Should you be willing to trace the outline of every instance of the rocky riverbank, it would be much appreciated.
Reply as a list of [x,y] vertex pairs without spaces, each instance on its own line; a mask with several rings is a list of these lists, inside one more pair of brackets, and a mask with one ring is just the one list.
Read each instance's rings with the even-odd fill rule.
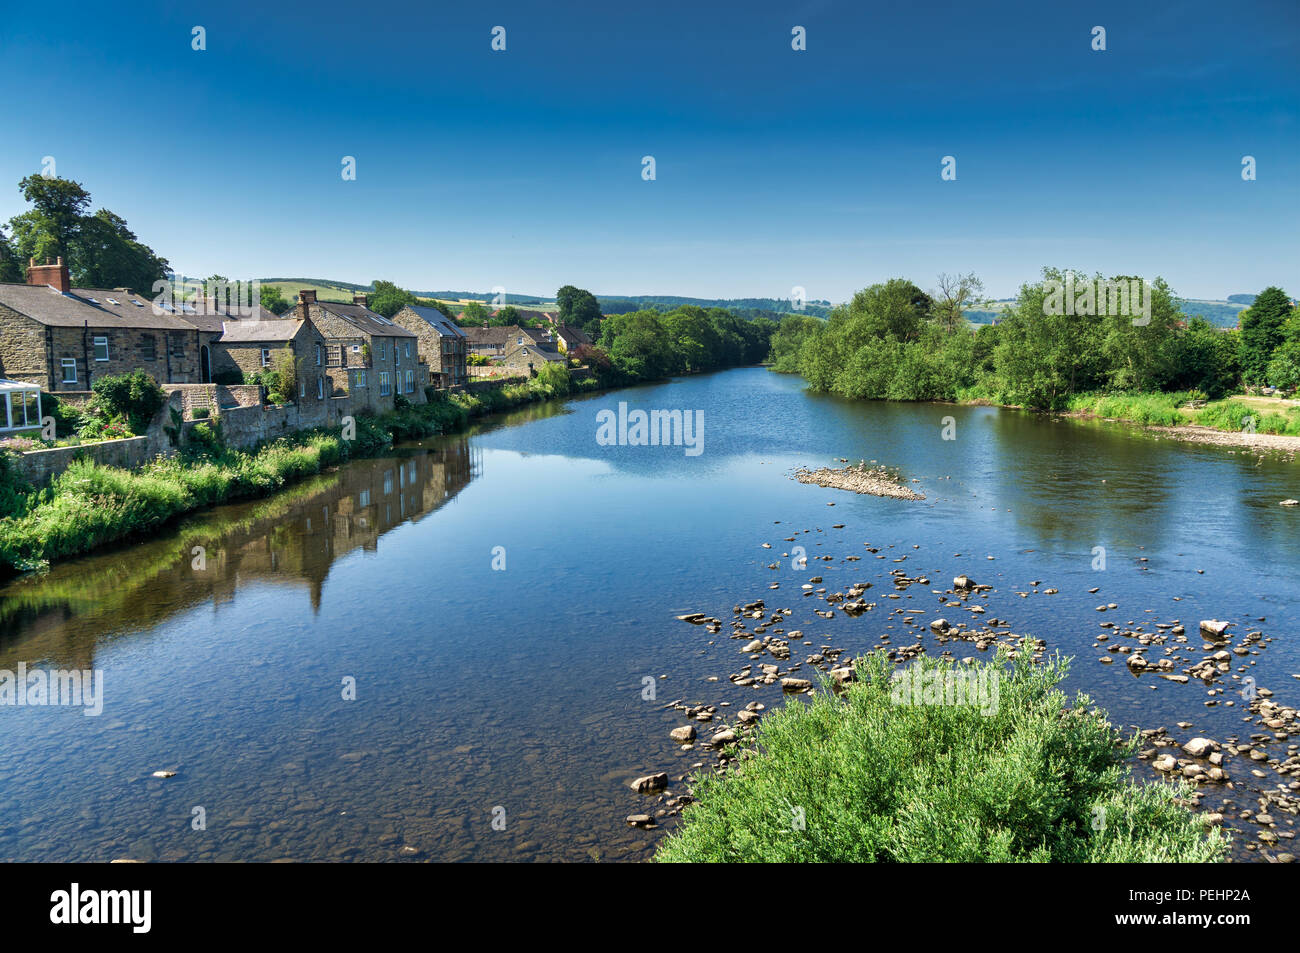
[[[900,665],[922,656],[936,656],[956,666],[973,663],[980,653],[1003,647],[1013,656],[1029,651],[1038,662],[1047,650],[1047,642],[1015,634],[1011,621],[991,615],[989,609],[1010,597],[1054,597],[1060,591],[1038,579],[1004,593],[962,572],[945,588],[931,581],[938,572],[910,572],[900,566],[868,578],[852,566],[866,556],[851,552],[838,560],[849,579],[831,586],[813,568],[794,600],[772,595],[783,586],[774,580],[766,597],[738,600],[726,617],[698,611],[677,614],[677,620],[703,630],[710,653],[722,648],[720,673],[705,678],[710,687],[695,696],[676,698],[661,707],[677,715],[664,740],[683,753],[708,753],[685,770],[645,773],[630,784],[640,804],[626,819],[630,826],[650,829],[673,822],[693,799],[692,784],[702,774],[736,771],[757,745],[757,724],[773,706],[822,690],[835,690],[856,678],[853,658],[876,650]],[[1187,717],[1174,728],[1129,726],[1141,741],[1134,771],[1150,780],[1175,777],[1191,786],[1190,801],[1207,823],[1235,833],[1234,858],[1286,863],[1294,861],[1293,842],[1300,806],[1300,719],[1295,706],[1281,703],[1251,675],[1256,658],[1274,639],[1254,627],[1235,640],[1230,633],[1237,623],[1210,619],[1195,625],[1150,617],[1114,622],[1119,605],[1103,603],[1093,644],[1106,665],[1120,659],[1132,676],[1186,695]],[[1196,731],[1190,712],[1198,701],[1206,708],[1237,707],[1250,727],[1214,739]],[[837,619],[875,619],[865,638],[850,635],[857,625],[814,636],[810,630]],[[803,534],[825,536],[822,544],[845,539],[842,524],[829,531],[810,529],[784,537],[785,542],[809,542]],[[916,553],[894,553],[863,543],[865,554],[901,565]],[[726,662],[728,641],[738,657],[733,665]],[[766,568],[789,571],[780,560]]]

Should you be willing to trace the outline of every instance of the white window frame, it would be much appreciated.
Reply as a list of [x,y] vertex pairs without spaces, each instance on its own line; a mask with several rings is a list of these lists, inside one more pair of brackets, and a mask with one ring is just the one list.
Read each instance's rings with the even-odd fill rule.
[[[108,362],[110,359],[109,345],[107,336],[94,336],[92,340],[95,357],[95,362]],[[103,348],[103,357],[99,357],[101,344]]]
[[270,366],[270,357],[271,349],[267,348],[260,349],[261,361],[261,366],[266,367]]
[[380,396],[387,396],[391,393],[390,376],[389,372],[384,371],[379,374],[380,380]]
[[356,387],[359,389],[363,389],[367,387],[366,378],[366,370],[358,370],[355,375]]
[[[75,358],[62,358],[61,363],[63,374],[61,383],[78,383],[76,362]],[[69,379],[68,375],[68,369],[71,369],[72,375]]]

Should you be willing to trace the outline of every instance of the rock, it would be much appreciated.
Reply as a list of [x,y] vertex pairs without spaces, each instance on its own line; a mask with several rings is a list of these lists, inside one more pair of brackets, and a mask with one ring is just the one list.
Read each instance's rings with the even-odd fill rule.
[[941,632],[946,630],[949,624],[947,620],[943,618],[936,618],[929,623],[929,626],[932,630]]
[[1166,753],[1157,757],[1152,763],[1152,767],[1156,770],[1167,773],[1175,770],[1177,766],[1177,762],[1173,755]]
[[727,744],[735,742],[737,738],[736,733],[730,729],[725,729],[713,735],[709,742],[712,747],[721,747]]
[[953,578],[953,588],[959,590],[971,589],[975,584],[967,575],[959,575]]
[[668,785],[668,776],[666,772],[661,772],[656,774],[645,776],[638,778],[631,783],[630,787],[640,793],[649,793],[665,789]]
[[677,616],[677,620],[689,622],[695,624],[701,624],[709,619],[706,614],[696,612]]
[[763,642],[756,639],[743,646],[741,650],[744,653],[751,654],[763,651],[764,646]]
[[1199,623],[1201,633],[1213,639],[1222,639],[1227,629],[1233,623],[1216,620],[1203,620]]
[[644,814],[635,814],[627,816],[627,823],[632,826],[642,828],[649,828],[655,826],[655,821],[650,815]]
[[1217,748],[1218,744],[1210,739],[1202,737],[1197,737],[1191,739],[1181,747],[1190,756],[1196,758],[1203,758],[1211,751]]
[[811,689],[812,685],[811,680],[792,677],[784,677],[780,679],[783,691],[790,692],[802,692]]
[[670,737],[673,741],[684,744],[693,741],[696,737],[696,729],[692,725],[688,725],[674,729],[670,733]]
[[1281,500],[1279,505],[1286,506],[1300,506],[1300,501],[1293,499],[1288,498],[1282,501]]
[[168,770],[160,770],[152,773],[152,777],[164,779],[174,777],[176,772]]

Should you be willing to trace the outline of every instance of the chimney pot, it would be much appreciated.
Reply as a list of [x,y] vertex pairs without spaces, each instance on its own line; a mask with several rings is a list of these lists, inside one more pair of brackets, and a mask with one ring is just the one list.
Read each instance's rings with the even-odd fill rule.
[[368,307],[368,295],[363,293],[354,293],[353,300],[354,304],[363,307]]

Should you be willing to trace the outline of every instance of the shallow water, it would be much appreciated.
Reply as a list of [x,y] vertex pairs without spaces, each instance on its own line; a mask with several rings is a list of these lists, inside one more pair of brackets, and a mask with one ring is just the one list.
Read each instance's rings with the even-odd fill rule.
[[[267,500],[216,509],[157,540],[70,563],[0,588],[0,667],[96,668],[104,672],[105,710],[96,718],[72,708],[0,707],[0,857],[12,860],[461,860],[644,860],[662,833],[629,829],[624,817],[657,806],[627,788],[633,777],[665,769],[674,779],[707,754],[679,751],[667,738],[681,717],[663,707],[674,700],[779,704],[780,688],[736,688],[726,677],[744,666],[734,642],[672,618],[696,610],[730,621],[733,606],[756,599],[795,610],[786,627],[855,653],[890,633],[896,646],[915,640],[883,598],[891,569],[932,577],[897,602],[920,618],[967,619],[929,593],[962,572],[995,586],[984,618],[995,616],[1077,658],[1069,680],[1124,723],[1220,738],[1251,731],[1231,690],[1211,709],[1201,682],[1182,686],[1099,663],[1098,622],[1184,622],[1198,658],[1197,620],[1220,617],[1273,638],[1259,654],[1235,661],[1285,704],[1300,702],[1297,579],[1300,569],[1300,512],[1276,503],[1300,495],[1295,465],[1150,437],[1124,425],[1066,422],[991,408],[853,402],[806,394],[800,380],[747,368],[527,409],[465,435],[429,440],[382,459],[359,461]],[[596,411],[629,407],[705,411],[704,453],[688,457],[682,447],[603,447],[596,442]],[[895,465],[927,499],[921,503],[861,496],[794,482],[794,467],[834,464],[842,457]],[[832,591],[863,579],[883,606],[858,618],[815,618],[799,587],[818,574]],[[796,572],[780,554],[803,545],[809,566]],[[940,437],[946,416],[955,418],[956,440]],[[1106,548],[1106,570],[1093,570],[1096,546]],[[356,700],[344,700],[344,679],[355,679]]]

